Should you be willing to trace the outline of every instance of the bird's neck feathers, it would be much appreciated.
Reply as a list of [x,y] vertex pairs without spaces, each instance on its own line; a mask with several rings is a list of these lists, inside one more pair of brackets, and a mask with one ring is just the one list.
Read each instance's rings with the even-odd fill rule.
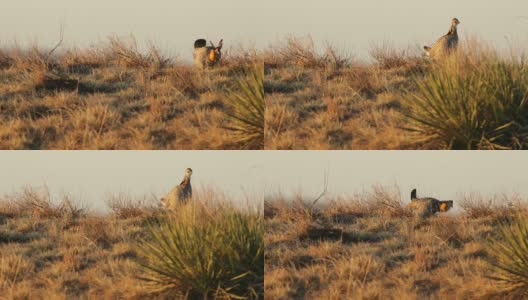
[[450,30],[449,29],[448,35],[457,35],[457,24],[452,24]]
[[191,181],[191,176],[187,174],[186,174],[183,179],[181,183],[179,184],[182,185],[189,185]]

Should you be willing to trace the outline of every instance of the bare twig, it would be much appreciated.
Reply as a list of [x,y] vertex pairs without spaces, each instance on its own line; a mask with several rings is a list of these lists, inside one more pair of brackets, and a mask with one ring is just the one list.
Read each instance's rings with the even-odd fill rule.
[[60,27],[59,40],[55,46],[48,52],[47,59],[48,60],[51,55],[62,45],[64,38],[64,27],[62,24]]
[[315,199],[312,203],[310,209],[311,212],[312,210],[315,205],[320,199],[326,195],[328,186],[328,175],[326,170],[325,169],[324,177],[324,181],[323,190]]

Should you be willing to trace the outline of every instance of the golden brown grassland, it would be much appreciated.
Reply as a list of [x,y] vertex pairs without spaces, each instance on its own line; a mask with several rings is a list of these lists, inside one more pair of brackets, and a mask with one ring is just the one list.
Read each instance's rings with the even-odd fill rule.
[[266,130],[265,135],[265,149],[504,149],[526,149],[528,142],[528,68],[522,55],[512,55],[507,59],[495,50],[474,38],[462,41],[460,51],[449,59],[434,62],[427,59],[417,50],[398,50],[386,43],[371,49],[372,63],[362,63],[349,58],[329,46],[323,54],[316,50],[311,39],[291,38],[264,53],[265,69]]
[[[247,299],[263,299],[263,219],[261,213],[254,213],[234,207],[218,191],[206,190],[197,193],[192,205],[183,206],[173,213],[162,211],[148,198],[135,200],[123,195],[113,196],[108,200],[111,214],[98,214],[82,208],[66,197],[59,204],[51,200],[48,193],[35,189],[27,189],[22,192],[8,197],[0,201],[0,299],[203,299],[208,298],[229,299],[240,297]],[[181,248],[162,248],[168,252],[158,252],[166,242],[173,242]],[[229,246],[219,237],[236,235],[238,239],[231,239]],[[167,266],[169,270],[162,276],[154,269]],[[183,271],[192,273],[181,277]],[[175,230],[166,230],[167,226]]]
[[16,47],[9,49],[0,49],[0,149],[235,149],[244,148],[247,144],[226,128],[231,124],[227,115],[231,111],[230,105],[232,94],[238,92],[238,81],[243,80],[255,65],[262,65],[262,60],[254,50],[225,51],[220,65],[210,70],[198,70],[192,66],[164,56],[154,45],[145,53],[139,50],[134,39],[110,38],[108,42],[95,48],[58,50],[54,52],[36,46],[31,49]]
[[[500,260],[500,253],[490,250],[491,241],[496,240],[495,245],[504,243],[507,239],[500,233],[502,228],[510,231],[510,217],[522,213],[526,219],[527,209],[518,198],[504,197],[488,198],[474,194],[454,203],[461,211],[438,215],[422,222],[413,221],[404,207],[398,191],[377,187],[371,192],[349,199],[338,199],[314,208],[301,197],[291,201],[279,195],[269,197],[265,202],[265,299],[497,299],[518,299],[528,292],[526,277],[528,273],[527,265],[515,259],[519,256],[526,260],[528,255],[523,253],[527,250],[528,230],[525,221],[520,244],[507,244],[506,250],[509,259],[522,266],[520,274],[522,284],[516,279],[512,285],[489,278],[501,273],[492,264]],[[507,252],[524,244],[518,254]]]

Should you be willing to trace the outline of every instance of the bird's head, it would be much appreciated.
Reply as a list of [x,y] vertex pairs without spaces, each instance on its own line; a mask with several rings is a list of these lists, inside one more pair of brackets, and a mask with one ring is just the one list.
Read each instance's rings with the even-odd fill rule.
[[453,207],[453,201],[451,200],[447,200],[449,201],[440,201],[439,207],[439,211],[442,212],[446,212]]
[[191,176],[193,172],[191,168],[187,168],[185,173],[186,177],[191,177]]
[[460,22],[457,18],[453,18],[452,21],[452,26],[456,26],[460,24]]

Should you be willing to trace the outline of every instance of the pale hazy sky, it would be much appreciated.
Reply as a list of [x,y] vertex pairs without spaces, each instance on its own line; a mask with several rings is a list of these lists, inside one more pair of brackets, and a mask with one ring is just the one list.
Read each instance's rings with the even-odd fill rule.
[[370,190],[372,186],[377,184],[389,186],[396,184],[400,187],[403,199],[407,200],[411,189],[417,187],[419,195],[458,200],[463,193],[476,192],[491,195],[497,193],[517,193],[528,196],[528,152],[472,151],[0,151],[0,195],[16,192],[24,185],[41,186],[46,183],[53,194],[68,193],[97,209],[103,208],[108,194],[123,192],[138,196],[152,193],[161,196],[181,181],[185,167],[193,168],[193,189],[211,185],[220,187],[237,201],[245,201],[244,194],[249,195],[255,202],[261,201],[265,196],[281,191],[286,194],[302,191],[309,198],[317,195],[323,188],[324,172],[328,175],[328,196],[346,196]]
[[304,36],[310,33],[318,44],[327,41],[360,58],[368,57],[368,51],[372,43],[379,43],[385,40],[390,41],[399,46],[430,44],[434,39],[447,32],[451,18],[456,17],[461,21],[460,34],[475,34],[502,47],[506,47],[508,39],[518,46],[528,46],[528,0],[452,0],[434,1],[412,0],[358,0],[354,1],[340,0],[270,0],[266,1],[256,0],[182,0],[178,1],[162,0],[94,0],[90,1],[68,0],[3,0],[0,12],[0,44],[10,43],[15,37],[21,42],[35,39],[50,46],[57,38],[60,24],[64,24],[66,44],[89,45],[112,34],[122,35],[135,34],[139,41],[152,40],[170,53],[188,60],[191,55],[191,45],[195,38],[204,37],[215,41],[223,37],[226,47],[241,44],[262,48],[274,43],[288,35]]
[[417,187],[419,196],[428,196],[456,200],[465,193],[480,192],[484,195],[520,193],[525,199],[528,194],[528,152],[524,151],[515,152],[475,151],[311,151],[273,152],[269,151],[260,155],[260,161],[265,161],[266,191],[273,193],[279,190],[285,193],[293,193],[300,190],[304,192],[308,198],[317,196],[323,189],[325,171],[328,177],[328,197],[353,195],[365,191],[370,191],[373,185],[399,186],[403,199],[408,201],[411,189]]

